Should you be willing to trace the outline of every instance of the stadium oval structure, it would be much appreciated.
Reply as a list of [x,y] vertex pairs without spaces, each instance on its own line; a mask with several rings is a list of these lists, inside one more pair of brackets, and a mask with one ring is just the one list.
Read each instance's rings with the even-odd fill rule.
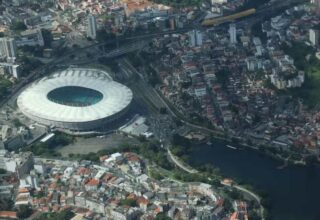
[[88,131],[97,129],[105,126],[109,123],[119,118],[128,111],[133,96],[132,91],[127,87],[114,81],[107,72],[94,69],[74,68],[70,68],[65,70],[57,72],[32,84],[20,94],[17,100],[17,104],[22,113],[31,119],[41,124],[49,126],[53,126],[64,129],[78,131]]

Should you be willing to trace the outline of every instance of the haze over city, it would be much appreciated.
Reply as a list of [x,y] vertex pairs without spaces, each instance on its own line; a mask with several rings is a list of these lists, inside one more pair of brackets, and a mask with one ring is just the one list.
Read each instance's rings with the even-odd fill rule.
[[319,220],[320,216],[318,204],[320,177],[319,155],[320,147],[320,0],[40,0],[0,0],[0,219],[57,220],[273,220]]

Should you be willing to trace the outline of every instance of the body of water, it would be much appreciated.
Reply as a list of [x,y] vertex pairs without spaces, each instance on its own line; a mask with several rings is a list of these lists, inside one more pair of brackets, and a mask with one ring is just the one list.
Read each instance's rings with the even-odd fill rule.
[[278,169],[283,163],[274,160],[255,151],[249,150],[232,149],[227,147],[228,143],[216,140],[212,146],[202,145],[193,149],[192,156],[192,163],[197,164],[202,164],[209,163],[220,169],[222,174],[228,177],[238,179],[255,187],[256,188],[267,192],[271,200],[272,207],[270,213],[274,220],[320,220],[320,166],[308,167],[301,167],[295,166]]

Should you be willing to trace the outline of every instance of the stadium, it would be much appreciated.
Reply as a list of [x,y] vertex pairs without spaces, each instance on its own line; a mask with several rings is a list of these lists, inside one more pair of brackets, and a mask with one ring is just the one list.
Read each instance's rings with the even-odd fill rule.
[[132,91],[125,86],[112,80],[110,76],[107,72],[94,69],[74,68],[70,68],[62,71],[59,71],[32,84],[20,94],[17,100],[17,104],[21,112],[29,118],[43,125],[52,126],[63,129],[75,131],[90,131],[105,127],[112,122],[122,117],[129,109],[133,96]]

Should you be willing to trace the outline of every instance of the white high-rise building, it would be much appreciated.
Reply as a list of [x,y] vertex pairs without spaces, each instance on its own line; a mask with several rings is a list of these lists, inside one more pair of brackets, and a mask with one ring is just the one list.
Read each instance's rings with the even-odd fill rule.
[[193,31],[188,32],[189,40],[189,46],[192,47],[196,46],[196,41],[195,30],[191,30]]
[[19,79],[20,75],[20,69],[21,71],[20,65],[17,65],[13,63],[5,62],[0,62],[0,75],[2,75],[9,74],[13,76],[14,78]]
[[193,30],[189,32],[188,31],[189,39],[189,43],[190,47],[201,46],[202,46],[203,42],[203,35],[201,31],[197,30]]
[[16,154],[12,154],[8,157],[6,157],[4,163],[5,161],[6,170],[12,172],[16,172],[16,175],[17,173],[19,179],[28,174],[33,167],[34,163],[34,159],[32,153],[30,152],[24,152],[22,153]]
[[229,29],[230,39],[230,43],[232,44],[236,44],[237,42],[236,26],[235,24],[230,24]]
[[196,33],[196,45],[198,46],[202,46],[203,42],[203,35],[201,31],[197,30]]
[[8,62],[14,62],[16,58],[16,43],[14,38],[9,38],[3,37],[5,38],[0,38],[0,57],[6,57]]
[[319,30],[311,29],[309,31],[309,39],[311,43],[313,46],[317,46],[319,43]]
[[20,65],[12,65],[11,69],[11,73],[14,78],[19,79],[20,77]]
[[96,39],[96,35],[97,27],[96,18],[93,16],[95,15],[89,14],[87,20],[87,37],[92,39]]
[[221,4],[226,3],[229,1],[227,0],[211,0],[211,4]]
[[7,151],[5,149],[4,144],[1,140],[0,143],[0,168],[2,169],[6,169],[5,161],[5,157],[7,153]]

